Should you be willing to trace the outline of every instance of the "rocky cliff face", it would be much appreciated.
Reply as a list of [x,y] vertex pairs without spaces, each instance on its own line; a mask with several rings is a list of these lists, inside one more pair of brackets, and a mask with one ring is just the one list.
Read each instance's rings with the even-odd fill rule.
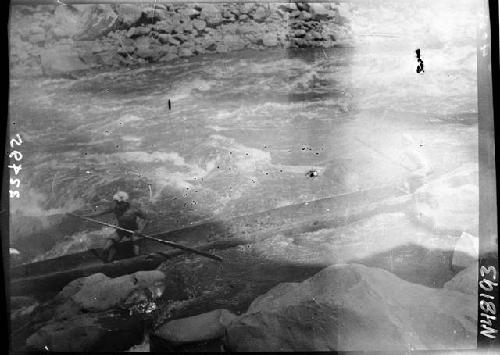
[[97,68],[130,65],[145,63],[159,63],[206,53],[222,53],[244,49],[259,49],[278,46],[287,47],[333,47],[349,37],[349,26],[344,15],[349,11],[345,5],[292,3],[284,4],[247,4],[234,4],[147,5],[132,5],[126,4],[112,5],[38,6],[14,6],[11,13],[10,26],[10,45],[11,73],[14,77],[43,75],[50,76]]

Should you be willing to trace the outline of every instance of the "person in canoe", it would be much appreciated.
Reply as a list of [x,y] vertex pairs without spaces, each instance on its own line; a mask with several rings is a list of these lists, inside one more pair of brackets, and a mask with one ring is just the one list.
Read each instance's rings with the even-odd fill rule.
[[[113,205],[109,208],[103,211],[87,215],[84,217],[96,217],[112,213],[115,215],[119,227],[134,231],[133,235],[121,230],[116,230],[116,234],[109,238],[108,239],[104,248],[102,259],[108,262],[112,262],[116,254],[116,243],[129,240],[132,242],[133,246],[134,255],[139,255],[138,235],[141,233],[145,226],[146,214],[142,211],[140,207],[130,204],[128,194],[123,191],[118,191],[113,197]],[[139,228],[138,220],[139,218],[144,221]]]

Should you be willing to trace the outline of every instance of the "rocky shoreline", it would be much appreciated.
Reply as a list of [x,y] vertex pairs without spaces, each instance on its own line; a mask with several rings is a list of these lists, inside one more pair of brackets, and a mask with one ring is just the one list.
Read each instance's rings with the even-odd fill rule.
[[246,49],[263,49],[273,47],[293,48],[316,47],[328,48],[348,45],[350,36],[349,15],[349,5],[292,3],[280,4],[246,4],[218,4],[132,5],[127,4],[113,5],[20,6],[12,6],[9,33],[10,51],[10,68],[12,77],[60,76],[78,72],[151,63],[163,63],[177,59],[212,53],[224,53]]

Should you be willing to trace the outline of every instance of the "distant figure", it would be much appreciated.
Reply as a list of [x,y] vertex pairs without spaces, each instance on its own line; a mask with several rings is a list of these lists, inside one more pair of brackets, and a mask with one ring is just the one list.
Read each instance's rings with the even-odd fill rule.
[[169,98],[168,103],[168,107],[170,111],[171,109],[171,102]]
[[410,172],[410,174],[403,183],[404,188],[407,193],[412,193],[420,187],[425,184],[427,177],[432,173],[432,169],[426,158],[424,156],[422,152],[422,146],[416,143],[413,137],[409,134],[402,134],[402,141],[403,151],[400,157],[401,159],[401,164],[407,168]]
[[122,241],[129,240],[133,242],[134,255],[139,255],[139,246],[137,243],[138,235],[144,229],[145,222],[140,229],[136,218],[140,218],[146,221],[146,215],[140,208],[131,206],[129,202],[129,197],[127,193],[119,190],[113,197],[114,202],[113,206],[104,211],[92,214],[86,215],[86,217],[95,217],[104,215],[110,213],[114,213],[119,227],[134,231],[134,235],[120,230],[116,230],[116,234],[108,239],[103,251],[103,259],[109,262],[113,262],[116,252],[115,244]]

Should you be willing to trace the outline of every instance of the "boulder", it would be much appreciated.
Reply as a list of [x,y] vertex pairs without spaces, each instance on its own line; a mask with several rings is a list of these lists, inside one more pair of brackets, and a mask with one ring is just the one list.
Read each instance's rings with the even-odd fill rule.
[[298,10],[303,11],[309,11],[309,3],[295,2],[297,3],[295,3],[298,9]]
[[229,51],[233,51],[242,49],[245,47],[245,43],[239,35],[236,35],[231,34],[227,35],[224,35],[223,40],[224,45],[226,46]]
[[304,282],[280,284],[252,302],[247,312],[227,326],[227,345],[229,350],[234,351],[405,351],[409,349],[468,349],[476,347],[476,331],[477,305],[472,295],[448,289],[434,289],[404,281],[387,271],[356,264],[330,266]]
[[200,15],[201,19],[205,20],[208,25],[216,26],[217,25],[223,22],[223,18],[221,12],[219,8],[213,4],[200,4],[201,9],[201,13]]
[[155,23],[152,27],[153,30],[159,33],[169,34],[177,30],[180,25],[180,22],[178,22],[171,18],[168,18],[168,19],[160,21]]
[[202,45],[198,45],[194,47],[194,53],[197,54],[204,54],[206,52]]
[[[182,34],[174,34],[172,37],[180,43],[183,43],[187,41],[188,39],[188,37],[186,35]],[[175,45],[174,42],[169,42],[173,45]]]
[[162,326],[156,333],[156,335],[170,342],[178,344],[181,343],[188,343],[204,341],[219,338],[224,336],[226,327],[237,317],[226,309],[218,309],[213,311],[206,313],[186,318],[171,321]]
[[478,290],[478,263],[476,262],[471,264],[465,269],[461,271],[456,275],[449,281],[445,283],[444,288],[451,290],[459,291],[470,295],[477,296]]
[[93,40],[104,36],[114,29],[115,29],[118,21],[118,16],[110,5],[97,5],[91,7],[88,11],[88,15],[84,24],[83,31],[76,36],[75,39],[82,40]]
[[267,10],[264,7],[260,6],[255,10],[255,11],[252,16],[255,21],[258,22],[263,22],[268,16],[269,15]]
[[206,22],[202,20],[197,19],[193,21],[192,20],[192,25],[196,30],[200,31],[206,28]]
[[141,342],[144,331],[144,327],[141,317],[134,315],[132,316],[126,315],[99,313],[88,313],[75,316],[68,319],[62,319],[52,320],[48,322],[27,338],[26,343],[29,350],[44,351],[87,352],[99,351],[99,352],[122,351],[129,349],[132,346]]
[[138,22],[142,15],[142,10],[139,6],[135,5],[124,4],[116,5],[115,10],[118,16],[118,20],[124,24],[130,26]]
[[479,211],[478,164],[467,164],[452,172],[422,187],[415,191],[414,208],[415,218],[420,222],[433,230],[444,231],[448,232],[453,231],[459,232],[466,231],[474,235],[478,235]]
[[162,294],[163,290],[162,282],[165,276],[161,271],[155,270],[151,271],[140,271],[136,273],[115,278],[110,278],[102,274],[96,274],[83,278],[75,280],[69,284],[59,293],[57,297],[68,298],[83,310],[93,312],[107,310],[124,304],[128,304],[136,301],[141,294],[145,293],[152,294],[155,298]]
[[157,44],[155,44],[148,47],[138,48],[136,51],[136,55],[140,58],[146,59],[147,60],[151,62],[155,62],[165,54],[163,47]]
[[192,23],[191,25],[191,21],[185,23],[184,22],[180,28],[179,27],[179,32],[192,33],[194,29]]
[[[159,59],[160,62],[168,62],[177,58],[178,58],[177,51],[175,52],[167,52],[164,56]],[[172,48],[171,46],[170,48]]]
[[189,7],[187,8],[182,9],[178,12],[182,15],[181,16],[192,18],[191,19],[196,17],[200,14],[199,13],[195,8]]
[[465,268],[474,263],[476,263],[479,257],[479,238],[476,237],[468,233],[464,232],[457,241],[454,251],[452,259],[452,266],[455,268]]
[[312,16],[314,19],[319,20],[325,19],[332,18],[334,14],[334,12],[330,10],[327,4],[317,3],[308,3],[309,7],[309,12]]
[[305,21],[309,20],[313,18],[313,15],[310,15],[312,14],[306,11],[302,11],[298,17],[299,20],[301,21]]
[[160,42],[164,44],[169,44],[174,46],[178,46],[180,45],[180,41],[174,38],[172,35],[168,34],[160,34],[159,37]]
[[142,27],[132,27],[128,30],[127,35],[128,38],[136,38],[141,36],[145,36],[149,34],[151,32],[151,28],[150,27],[146,27],[140,26]]
[[31,349],[50,351],[61,351],[74,352],[89,351],[93,350],[91,346],[107,335],[107,330],[100,326],[95,316],[88,315],[84,315],[66,321],[49,323],[41,328],[35,333],[28,337],[26,344]]
[[29,39],[31,43],[38,44],[45,41],[46,40],[46,36],[44,32],[38,32],[40,33],[36,33],[32,35],[31,35]]
[[321,34],[319,32],[315,31],[307,31],[305,36],[305,40],[311,41],[318,40],[325,40]]
[[54,22],[52,28],[53,34],[57,37],[71,37],[79,35],[84,31],[90,12],[90,9],[95,5],[79,5],[77,6],[57,6],[54,12]]
[[277,45],[278,43],[277,37],[275,33],[266,33],[263,37],[263,43],[265,46],[272,47]]
[[78,5],[76,6],[57,6],[54,15],[54,24],[52,27],[52,31],[55,37],[63,38],[67,37],[79,40],[92,40],[104,36],[117,27],[119,17],[110,5]]
[[83,288],[91,287],[93,284],[97,284],[104,281],[110,279],[105,275],[101,273],[97,273],[89,276],[73,280],[68,284],[56,295],[56,299],[65,300],[69,299],[79,291]]
[[193,55],[193,48],[189,47],[181,47],[183,48],[179,48],[178,55],[181,57],[188,57]]
[[75,49],[69,45],[56,45],[58,46],[51,47],[42,51],[40,56],[42,69],[44,75],[51,76],[56,76],[65,75],[70,73],[89,69],[90,67],[82,61]]
[[154,21],[163,20],[167,18],[168,14],[166,10],[164,9],[153,7],[147,7],[142,10],[142,11],[146,18],[149,23]]
[[149,37],[140,37],[135,39],[135,46],[136,50],[135,52],[138,57],[151,61],[155,61],[161,57],[164,53],[163,47],[155,40]]
[[286,12],[298,11],[296,3],[286,3],[284,4],[280,4],[278,7],[278,9]]

